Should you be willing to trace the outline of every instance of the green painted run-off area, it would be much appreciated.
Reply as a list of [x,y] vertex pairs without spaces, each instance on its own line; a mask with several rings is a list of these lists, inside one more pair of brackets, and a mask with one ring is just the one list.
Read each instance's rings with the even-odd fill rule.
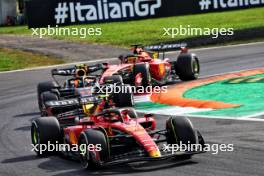
[[195,115],[218,116],[235,117],[239,118],[240,117],[252,115],[264,112],[264,74],[260,75],[256,75],[254,76],[235,79],[228,80],[217,82],[192,89],[185,92],[184,97],[189,98],[203,100],[210,100],[219,101],[227,103],[240,104],[241,106],[236,108],[232,108],[217,110],[195,113]]

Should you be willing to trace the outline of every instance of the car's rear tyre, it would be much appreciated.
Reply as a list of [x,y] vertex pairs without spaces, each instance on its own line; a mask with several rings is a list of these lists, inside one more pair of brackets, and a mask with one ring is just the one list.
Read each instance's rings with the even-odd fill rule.
[[136,77],[139,73],[141,73],[142,79],[141,85],[140,86],[146,87],[150,85],[151,83],[151,75],[149,69],[149,65],[145,63],[138,63],[140,64],[135,64],[133,72],[133,78],[132,82],[134,86],[135,85]]
[[52,101],[58,101],[59,99],[58,95],[54,93],[50,92],[43,92],[41,95],[41,99],[44,106],[45,104],[45,102]]
[[46,114],[44,109],[46,109],[43,107],[46,107],[46,104],[45,103],[49,101],[55,101],[59,100],[59,98],[57,94],[53,93],[48,91],[49,92],[43,92],[40,97],[41,108],[43,109],[39,110],[41,111],[41,115],[44,116],[48,115]]
[[113,93],[113,100],[116,106],[119,107],[130,107],[134,106],[134,99],[131,87],[128,85],[123,84],[123,80],[121,76],[119,75],[111,75],[113,76],[108,76],[104,78],[104,83],[107,84],[115,84],[115,88],[112,90],[121,90],[118,92],[111,92],[112,95]]
[[61,138],[61,131],[60,126],[58,120],[54,117],[50,116],[52,117],[45,117],[39,118],[33,121],[31,127],[31,137],[32,143],[33,145],[37,145],[35,152],[36,152],[38,156],[41,156],[55,153],[57,151],[50,151],[46,150],[44,151],[40,151],[41,148],[40,145],[48,145],[48,143],[53,144],[59,143]]
[[43,82],[39,83],[37,87],[37,91],[39,110],[43,109],[42,108],[42,104],[43,106],[41,99],[41,95],[44,91],[45,92],[49,91],[57,87],[58,86],[57,83],[56,83],[53,81],[46,81],[48,82]]
[[131,87],[128,85],[120,85],[120,87],[119,87],[121,91],[119,93],[117,92],[115,93],[114,91],[113,96],[113,100],[116,106],[119,107],[133,107],[135,103],[134,102],[134,98]]
[[[166,121],[167,139],[167,143],[170,144],[177,144],[180,148],[182,144],[183,145],[197,144],[197,134],[195,130],[194,130],[191,122],[188,118],[182,117],[171,117]],[[190,159],[191,157],[191,155],[184,155],[180,157],[178,155],[177,159]],[[189,149],[185,150],[188,151],[188,150]]]
[[194,54],[182,53],[184,54],[180,54],[177,60],[177,62],[174,62],[174,66],[176,73],[179,77],[180,80],[185,81],[194,80],[198,78],[199,76],[200,70],[200,66],[198,58]]
[[[80,160],[83,167],[83,168],[88,169],[98,168],[102,167],[102,163],[108,160],[110,156],[110,151],[109,146],[110,148],[109,142],[107,137],[102,131],[95,129],[87,129],[81,133],[79,140],[79,147]],[[87,149],[88,145],[95,145],[99,146],[100,144],[100,151],[88,151]]]

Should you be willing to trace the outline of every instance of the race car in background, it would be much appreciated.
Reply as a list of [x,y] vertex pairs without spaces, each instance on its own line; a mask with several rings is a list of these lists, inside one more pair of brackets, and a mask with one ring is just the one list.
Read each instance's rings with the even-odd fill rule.
[[[51,70],[53,81],[42,82],[38,84],[37,88],[38,96],[38,100],[39,108],[43,115],[51,115],[51,108],[47,106],[47,102],[60,100],[62,101],[57,103],[59,106],[61,103],[61,108],[57,106],[53,110],[53,116],[56,111],[56,113],[71,110],[77,107],[71,103],[66,106],[62,106],[69,102],[75,102],[81,97],[95,97],[99,98],[108,96],[107,97],[112,100],[114,104],[118,107],[132,107],[134,104],[134,100],[133,95],[128,85],[126,85],[119,81],[123,78],[117,75],[106,77],[105,78],[104,84],[99,84],[99,77],[96,75],[85,76],[91,73],[102,69],[102,65],[98,64],[93,66],[80,65],[72,68],[60,69],[55,69]],[[121,88],[127,92],[114,93],[113,91],[110,95],[106,95],[108,91],[107,90],[112,83]],[[61,85],[59,82],[54,76],[61,76],[65,77],[70,76],[70,79],[63,79],[63,83]]]
[[[89,66],[84,64],[77,65],[71,68],[59,69],[53,69],[51,72],[54,81],[51,81],[39,83],[37,88],[39,109],[42,110],[45,102],[49,100],[64,99],[76,97],[76,89],[84,87],[92,86],[97,83],[101,85],[108,84],[115,84],[115,83],[132,85],[138,87],[147,87],[151,85],[155,85],[161,86],[170,82],[174,81],[179,78],[184,81],[193,80],[198,78],[200,71],[200,66],[199,61],[196,55],[190,52],[189,54],[185,44],[174,44],[172,45],[166,45],[148,46],[144,47],[139,45],[133,45],[132,54],[119,56],[120,64],[115,65],[108,64],[106,63],[93,65]],[[133,102],[131,93],[127,93],[123,94],[115,94],[120,98],[115,98],[116,102],[115,103],[119,106],[133,106]],[[178,57],[173,59],[165,58],[165,52],[175,50],[180,50]],[[65,82],[61,86],[55,78],[56,75],[65,76],[71,76],[71,78],[63,81]]]
[[[163,85],[168,83],[174,81],[179,78],[180,80],[185,81],[194,80],[198,78],[200,71],[200,66],[198,57],[193,53],[188,53],[188,49],[186,48],[186,44],[169,44],[165,45],[148,46],[144,47],[140,45],[133,45],[132,52],[131,54],[118,56],[121,64],[117,65],[109,65],[104,71],[99,82],[104,83],[104,77],[115,75],[120,75],[122,78],[124,83],[137,86],[141,86],[145,87],[151,85]],[[168,51],[175,51],[180,49],[180,54],[174,58],[165,58],[165,53]]]
[[[156,122],[153,114],[147,114],[140,118],[132,108],[111,108],[105,109],[101,112],[96,114],[82,117],[78,114],[64,113],[64,116],[70,116],[76,119],[75,124],[67,125],[61,123],[59,117],[44,117],[35,119],[32,123],[31,132],[32,144],[36,146],[35,151],[39,156],[54,154],[54,152],[46,150],[41,152],[40,148],[41,144],[65,144],[69,146],[60,151],[62,155],[75,159],[79,159],[84,168],[98,168],[105,166],[143,161],[153,161],[173,158],[180,159],[190,159],[193,154],[203,153],[204,141],[202,135],[196,130],[188,119],[183,117],[170,117],[167,121],[164,129],[160,130],[156,129]],[[198,144],[201,148],[193,150],[189,148],[184,151],[164,150],[164,144],[174,145],[187,144]],[[81,101],[84,108],[92,102],[88,100]],[[77,146],[80,147],[78,151],[70,150]],[[99,150],[95,149],[99,146]]]
[[[81,64],[80,65],[76,65],[73,67],[61,69],[52,69],[51,71],[52,81],[47,81],[38,83],[37,88],[37,94],[39,109],[41,111],[45,102],[51,100],[57,100],[61,98],[71,98],[76,97],[76,92],[75,88],[78,88],[87,86],[89,85],[84,85],[85,81],[83,78],[87,73],[92,73],[97,71],[101,65],[93,65],[89,67]],[[61,85],[56,77],[56,76],[71,77],[67,79],[63,79],[63,83]],[[91,77],[88,79],[94,79],[95,82],[96,77]],[[87,84],[94,84],[91,82],[87,82]]]

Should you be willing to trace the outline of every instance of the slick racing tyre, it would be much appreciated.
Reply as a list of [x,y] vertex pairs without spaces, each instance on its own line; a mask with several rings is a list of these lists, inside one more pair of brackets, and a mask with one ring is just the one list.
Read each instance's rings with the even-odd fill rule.
[[[81,133],[79,140],[79,150],[80,160],[83,167],[83,168],[88,169],[94,169],[102,167],[102,162],[103,162],[107,161],[110,157],[110,147],[109,142],[107,137],[102,131],[95,129],[87,129]],[[95,151],[88,150],[88,146],[90,145],[94,145],[94,149]]]
[[45,112],[46,105],[45,103],[49,101],[57,101],[59,100],[59,96],[58,98],[57,94],[50,92],[43,92],[40,97],[41,104],[41,108],[43,108],[39,111],[41,111],[41,115],[43,116],[47,116],[46,111]]
[[183,145],[184,144],[188,144],[188,143],[192,144],[196,144],[196,133],[194,129],[193,128],[192,124],[188,118],[182,117],[171,117],[167,120],[166,124],[167,134],[167,142],[170,144],[180,144],[181,141]]
[[[179,144],[184,144],[188,145],[193,144],[197,144],[197,139],[198,139],[196,131],[193,128],[192,124],[189,119],[188,119],[184,117],[171,117],[167,120],[166,124],[167,136],[167,143],[170,144],[176,144],[179,146],[181,145]],[[177,159],[190,159],[191,157],[191,155],[184,155],[180,157],[178,155]]]
[[38,84],[37,88],[37,92],[38,100],[39,110],[43,109],[42,108],[42,104],[43,106],[41,99],[41,94],[44,92],[51,91],[49,90],[53,89],[57,87],[57,84],[56,83],[51,81],[46,81],[48,82],[42,82]]
[[43,92],[41,95],[41,99],[44,106],[45,104],[45,102],[52,101],[58,101],[59,100],[59,96],[58,98],[57,94],[50,92]]
[[142,78],[141,84],[140,86],[146,87],[150,85],[151,83],[151,75],[149,69],[149,65],[145,63],[138,63],[140,64],[135,64],[133,72],[133,80],[132,82],[134,86],[136,81],[136,76],[139,74],[141,74],[141,78]]
[[[43,156],[57,152],[55,151],[50,151],[46,150],[44,151],[40,151],[41,147],[39,146],[43,145],[48,146],[47,145],[48,143],[53,144],[60,142],[61,137],[61,133],[60,126],[58,120],[54,117],[41,117],[43,118],[39,118],[33,121],[31,127],[31,136],[32,144],[37,147],[36,148],[35,152],[36,152],[38,156]],[[42,150],[45,147],[43,146]]]
[[118,93],[113,93],[113,101],[117,107],[133,107],[135,103],[134,102],[134,98],[131,87],[128,85],[120,85],[120,87],[119,87],[121,91]]
[[198,78],[199,76],[200,70],[200,66],[198,58],[193,54],[189,54],[183,53],[185,54],[180,54],[176,62],[174,62],[174,66],[176,73],[179,77],[180,80],[185,81],[194,80]]
[[[116,84],[114,90],[116,89],[120,89],[120,92],[112,92],[113,96],[113,100],[116,106],[119,107],[130,107],[134,106],[134,99],[132,91],[130,86],[128,85],[123,84],[123,80],[121,76],[119,75],[112,75],[114,76],[109,76],[104,78],[104,83],[107,84]],[[126,91],[123,91],[124,90]]]

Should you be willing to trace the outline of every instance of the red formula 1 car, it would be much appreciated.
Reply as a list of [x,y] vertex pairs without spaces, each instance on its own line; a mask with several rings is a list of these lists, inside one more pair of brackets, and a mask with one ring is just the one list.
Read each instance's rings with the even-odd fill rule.
[[[112,109],[106,109],[99,113],[88,118],[89,117],[80,118],[76,114],[76,125],[64,126],[59,123],[57,118],[53,117],[44,117],[36,119],[32,123],[31,132],[32,142],[37,153],[39,156],[41,154],[40,149],[42,144],[62,144],[69,146],[61,152],[65,155],[80,159],[81,163],[84,168],[98,167],[110,165],[128,163],[142,161],[152,161],[172,158],[185,159],[189,159],[193,154],[203,153],[204,140],[198,131],[193,129],[191,122],[187,118],[179,117],[172,117],[168,119],[165,125],[165,129],[161,130],[156,130],[156,122],[152,114],[147,114],[139,118],[133,109]],[[195,144],[201,146],[200,150],[195,149],[195,150],[186,149],[183,151],[171,151],[164,145],[171,146],[179,145],[181,144]],[[70,150],[75,146],[79,147],[77,151]],[[47,154],[52,151],[45,150],[44,153]]]
[[[162,45],[142,47],[139,45],[133,45],[132,54],[122,55],[119,58],[122,64],[116,65],[109,65],[107,69],[103,72],[101,79],[101,83],[105,82],[104,81],[104,77],[108,77],[114,75],[120,75],[123,79],[124,83],[137,86],[159,85],[163,85],[169,82],[173,81],[178,78],[184,81],[193,80],[198,78],[200,71],[200,67],[198,57],[192,53],[188,53],[188,49],[186,48],[186,44],[173,44],[171,45]],[[180,50],[180,53],[177,58],[165,58],[165,52],[174,50]]]

